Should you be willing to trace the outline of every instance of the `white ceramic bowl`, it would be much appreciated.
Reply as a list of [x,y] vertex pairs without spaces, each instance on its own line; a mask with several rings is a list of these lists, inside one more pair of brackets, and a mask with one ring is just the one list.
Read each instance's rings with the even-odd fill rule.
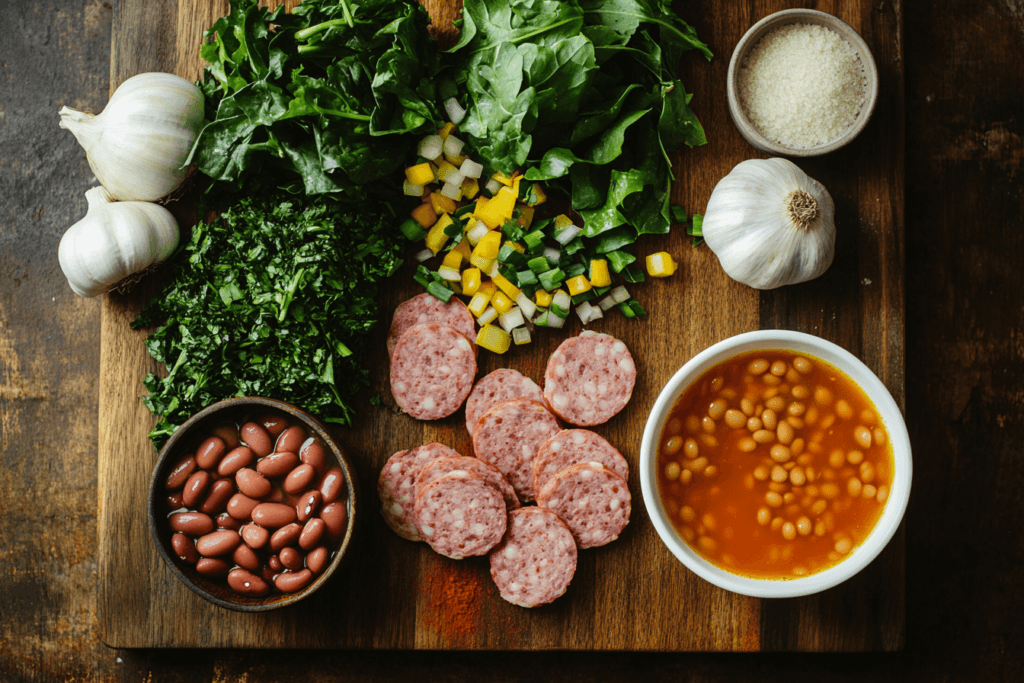
[[[646,424],[640,451],[640,477],[643,500],[657,532],[670,551],[693,572],[719,587],[744,595],[766,598],[791,597],[813,594],[835,586],[852,577],[874,560],[894,535],[904,515],[910,492],[912,473],[911,445],[904,421],[897,405],[883,384],[871,370],[845,349],[818,337],[798,332],[779,330],[760,330],[731,337],[708,348],[687,362],[670,380],[659,395]],[[894,473],[889,497],[881,517],[868,537],[838,564],[818,573],[791,579],[768,579],[747,577],[727,571],[709,562],[688,546],[672,525],[662,503],[658,490],[657,447],[663,428],[676,401],[689,385],[717,363],[750,351],[784,349],[820,359],[841,371],[862,388],[874,405],[888,433],[894,461]]]

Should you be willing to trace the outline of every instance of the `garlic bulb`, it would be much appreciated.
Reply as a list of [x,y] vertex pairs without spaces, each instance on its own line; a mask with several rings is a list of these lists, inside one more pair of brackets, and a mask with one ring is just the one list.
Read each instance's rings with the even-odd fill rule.
[[86,216],[67,230],[59,245],[59,263],[73,291],[80,296],[93,297],[108,291],[126,278],[171,255],[178,243],[179,231],[173,215],[161,205],[145,202],[115,202],[104,187],[95,187],[85,193],[89,206]]
[[128,79],[115,92],[101,114],[95,116],[65,107],[60,110],[60,126],[71,131],[85,150],[90,166],[102,185],[118,200],[156,201],[176,189],[186,176],[182,167],[188,156],[193,142],[204,122],[204,102],[202,93],[195,85],[180,77],[165,73],[144,73]]
[[835,243],[834,203],[826,189],[786,159],[772,158],[767,160],[753,159],[742,162],[717,184],[709,200],[703,219],[703,237],[730,277],[753,288],[770,289],[814,279],[823,274],[832,263]]

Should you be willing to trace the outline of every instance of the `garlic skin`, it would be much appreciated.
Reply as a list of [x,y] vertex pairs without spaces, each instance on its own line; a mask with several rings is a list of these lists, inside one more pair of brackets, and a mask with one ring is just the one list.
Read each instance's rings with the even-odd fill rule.
[[187,159],[193,143],[204,122],[204,100],[201,91],[187,80],[168,73],[144,73],[128,79],[117,89],[102,112],[95,116],[65,107],[60,110],[60,126],[72,132],[86,152],[90,166],[100,182],[116,200],[154,201],[170,193],[181,184],[185,176],[182,166]]
[[834,203],[824,186],[809,177],[794,164],[785,158],[750,159],[740,163],[716,186],[709,200],[703,219],[703,238],[730,277],[753,288],[765,290],[807,281],[821,276],[833,262],[835,244]]
[[178,244],[179,230],[173,215],[161,205],[145,202],[115,202],[104,187],[95,187],[85,193],[89,206],[86,216],[67,230],[61,240],[58,251],[59,263],[73,291],[81,297],[93,297],[108,291],[124,279],[171,255]]

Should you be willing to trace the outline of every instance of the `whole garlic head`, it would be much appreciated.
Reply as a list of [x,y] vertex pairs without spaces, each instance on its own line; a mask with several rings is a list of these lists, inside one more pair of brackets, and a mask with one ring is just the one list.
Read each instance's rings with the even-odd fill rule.
[[728,275],[737,281],[757,289],[770,289],[811,280],[823,274],[833,262],[835,241],[834,202],[824,186],[809,177],[794,164],[785,158],[747,160],[737,165],[714,189],[703,217],[703,237]]

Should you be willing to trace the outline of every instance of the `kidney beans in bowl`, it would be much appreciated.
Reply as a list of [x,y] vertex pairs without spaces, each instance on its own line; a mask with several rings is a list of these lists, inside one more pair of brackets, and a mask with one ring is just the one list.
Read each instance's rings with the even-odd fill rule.
[[249,397],[220,401],[193,416],[173,434],[162,449],[154,471],[149,500],[150,527],[159,552],[174,574],[196,593],[219,606],[246,612],[266,611],[292,604],[315,591],[335,572],[351,542],[356,516],[357,484],[349,461],[316,419],[296,407],[274,399]]

